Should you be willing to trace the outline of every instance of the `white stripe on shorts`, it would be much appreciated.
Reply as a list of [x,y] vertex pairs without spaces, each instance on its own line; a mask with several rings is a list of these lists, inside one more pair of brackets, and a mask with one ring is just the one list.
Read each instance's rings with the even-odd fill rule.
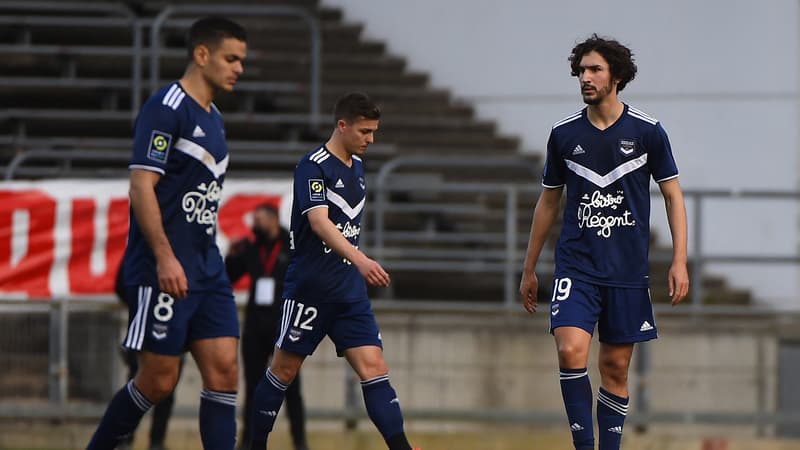
[[282,343],[291,322],[292,311],[294,307],[294,300],[287,300],[283,303],[283,310],[280,334],[276,342],[276,346],[279,348],[282,348]]
[[150,301],[150,297],[152,293],[152,287],[148,286],[140,286],[138,292],[137,312],[129,328],[125,343],[125,347],[135,350],[141,350],[145,334],[148,311]]

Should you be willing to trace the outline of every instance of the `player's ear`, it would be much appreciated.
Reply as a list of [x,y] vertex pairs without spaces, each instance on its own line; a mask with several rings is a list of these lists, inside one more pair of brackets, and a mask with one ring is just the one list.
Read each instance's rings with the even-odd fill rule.
[[339,119],[337,122],[337,129],[341,132],[349,125],[347,121],[344,119]]
[[210,51],[208,47],[202,44],[195,46],[193,53],[193,62],[200,67],[204,67],[208,62]]

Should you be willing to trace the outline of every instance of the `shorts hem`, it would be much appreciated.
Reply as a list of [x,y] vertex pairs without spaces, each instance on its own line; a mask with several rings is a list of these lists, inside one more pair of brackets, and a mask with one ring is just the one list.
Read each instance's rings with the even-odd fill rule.
[[598,340],[602,343],[615,344],[625,344],[646,342],[652,340],[658,339],[658,333],[654,331],[655,332],[643,334],[631,336],[616,337],[611,339],[602,337]]
[[353,348],[365,346],[375,346],[383,349],[382,342],[366,342],[362,343],[359,343],[347,345],[342,347],[336,346],[336,353],[338,357],[343,357],[346,350]]
[[549,334],[554,335],[555,329],[563,327],[573,327],[582,329],[588,333],[592,336],[594,336],[594,325],[590,326],[581,324],[559,324],[554,326],[550,325]]

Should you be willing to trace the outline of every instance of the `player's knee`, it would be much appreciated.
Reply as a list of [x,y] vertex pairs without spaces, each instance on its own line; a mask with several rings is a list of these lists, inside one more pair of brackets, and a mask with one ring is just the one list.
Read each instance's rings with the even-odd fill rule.
[[362,361],[357,370],[359,375],[362,380],[366,380],[381,376],[388,374],[388,368],[383,358],[370,358]]
[[622,358],[610,358],[601,358],[599,362],[599,369],[603,378],[607,379],[607,380],[616,384],[626,384],[628,377],[628,370],[629,366],[628,361]]
[[177,376],[172,377],[167,374],[163,376],[149,376],[146,374],[137,374],[134,382],[137,388],[149,401],[155,404],[160,402],[167,397],[175,388],[177,381]]
[[572,367],[577,368],[585,366],[586,350],[580,346],[570,342],[560,342],[557,346],[558,357],[561,365],[565,367]]
[[282,363],[274,360],[269,370],[280,380],[285,384],[290,385],[295,379],[299,370],[299,367],[293,364],[287,363]]

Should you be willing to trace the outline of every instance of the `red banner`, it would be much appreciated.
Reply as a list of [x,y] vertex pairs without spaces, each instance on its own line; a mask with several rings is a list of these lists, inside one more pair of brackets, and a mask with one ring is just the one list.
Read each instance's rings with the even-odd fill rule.
[[[0,299],[49,299],[53,297],[67,297],[84,298],[96,296],[106,297],[113,292],[114,279],[125,248],[128,226],[128,180],[101,181],[89,180],[56,180],[58,181],[0,183]],[[227,180],[224,187],[218,218],[218,243],[224,255],[230,241],[245,237],[250,233],[251,214],[254,207],[261,203],[271,203],[280,207],[281,222],[288,226],[291,202],[291,181],[249,181]]]

